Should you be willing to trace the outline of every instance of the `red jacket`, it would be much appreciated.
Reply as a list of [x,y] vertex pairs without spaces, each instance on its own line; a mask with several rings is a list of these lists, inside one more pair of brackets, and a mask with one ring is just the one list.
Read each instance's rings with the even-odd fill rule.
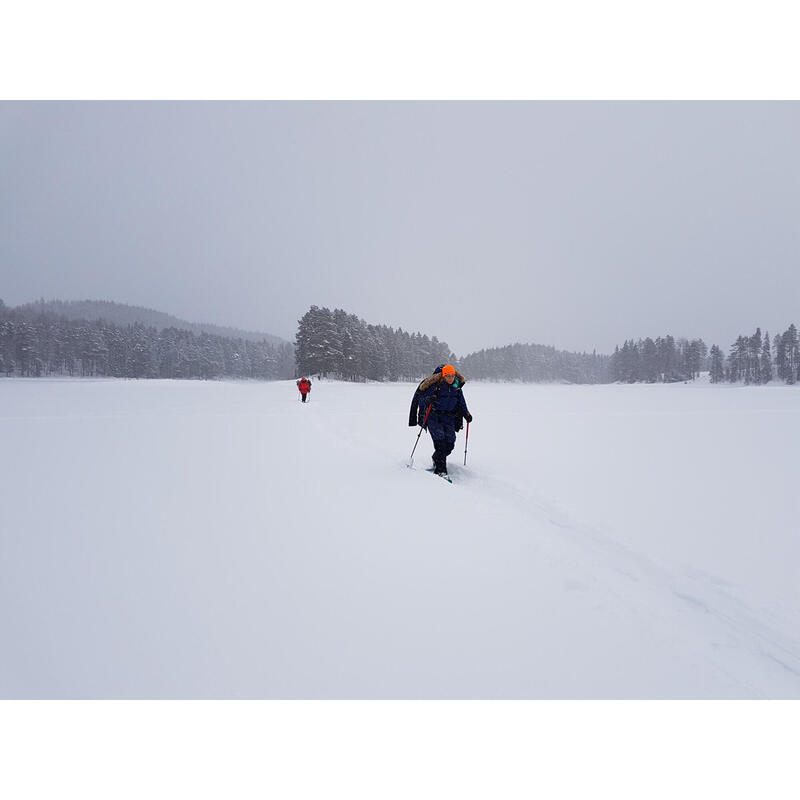
[[307,394],[310,390],[311,386],[311,382],[307,380],[300,380],[296,383],[301,394]]

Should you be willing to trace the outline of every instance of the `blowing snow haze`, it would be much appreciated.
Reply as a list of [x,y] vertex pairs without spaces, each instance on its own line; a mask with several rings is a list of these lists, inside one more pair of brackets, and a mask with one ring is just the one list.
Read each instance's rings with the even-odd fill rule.
[[292,340],[299,317],[312,305],[345,308],[372,322],[427,332],[446,340],[457,354],[519,341],[608,353],[626,338],[670,333],[728,344],[751,325],[781,331],[796,316],[800,295],[798,256],[800,104],[793,102],[424,102],[6,102],[0,104],[0,297],[12,306],[38,299],[105,299],[167,311],[183,318],[270,332]]

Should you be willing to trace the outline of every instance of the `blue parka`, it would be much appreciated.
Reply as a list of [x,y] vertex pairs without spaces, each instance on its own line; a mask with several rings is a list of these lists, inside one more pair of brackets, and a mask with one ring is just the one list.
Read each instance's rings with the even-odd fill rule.
[[[462,390],[465,381],[464,376],[457,372],[454,384],[448,384],[441,375],[441,365],[435,373],[420,384],[413,397],[409,417],[409,426],[420,425],[429,431],[433,439],[444,439],[455,442],[455,433],[461,429],[463,420],[469,412]],[[430,411],[426,422],[425,417],[430,405]]]

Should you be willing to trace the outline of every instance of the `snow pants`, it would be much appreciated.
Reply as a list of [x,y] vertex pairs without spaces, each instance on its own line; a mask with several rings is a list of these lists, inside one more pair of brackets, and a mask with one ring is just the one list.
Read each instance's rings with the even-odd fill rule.
[[455,422],[455,417],[453,413],[432,412],[429,416],[427,427],[434,443],[433,461],[434,469],[438,472],[447,473],[446,458],[454,449],[456,439]]

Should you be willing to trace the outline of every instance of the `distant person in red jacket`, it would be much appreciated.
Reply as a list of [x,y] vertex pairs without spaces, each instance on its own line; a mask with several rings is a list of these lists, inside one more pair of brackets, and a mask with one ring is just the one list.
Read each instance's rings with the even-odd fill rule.
[[299,391],[301,395],[302,401],[305,404],[307,397],[311,390],[311,381],[307,377],[303,376],[296,382]]

